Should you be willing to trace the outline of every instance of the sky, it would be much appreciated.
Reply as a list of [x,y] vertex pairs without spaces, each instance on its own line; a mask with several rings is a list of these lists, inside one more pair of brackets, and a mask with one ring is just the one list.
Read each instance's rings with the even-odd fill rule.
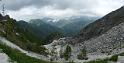
[[[2,6],[2,3],[5,3],[6,13],[7,14],[11,15],[9,16],[17,20],[25,20],[36,19],[40,19],[44,17],[48,17],[56,19],[61,19],[70,17],[75,16],[103,16],[109,13],[110,12],[115,10],[121,7],[122,5],[123,7],[124,0],[3,0],[1,3]],[[1,7],[0,7],[1,9],[3,8]]]

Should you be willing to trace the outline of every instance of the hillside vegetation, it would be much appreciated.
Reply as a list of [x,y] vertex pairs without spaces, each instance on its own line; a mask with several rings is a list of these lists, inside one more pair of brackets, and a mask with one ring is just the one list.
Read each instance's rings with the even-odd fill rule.
[[44,51],[46,50],[45,47],[41,46],[42,42],[41,39],[40,39],[32,33],[32,31],[22,28],[17,24],[17,21],[11,18],[7,15],[8,16],[2,17],[4,16],[0,16],[5,19],[0,19],[0,36],[2,36],[6,38],[12,42],[25,50],[31,51],[41,54],[46,55],[44,54],[48,54]]
[[50,62],[42,60],[43,59],[38,59],[31,57],[27,56],[26,54],[22,53],[19,51],[15,49],[9,47],[0,43],[0,50],[1,48],[3,52],[8,55],[11,60],[9,61],[12,63],[16,62],[17,63],[53,63],[55,62]]

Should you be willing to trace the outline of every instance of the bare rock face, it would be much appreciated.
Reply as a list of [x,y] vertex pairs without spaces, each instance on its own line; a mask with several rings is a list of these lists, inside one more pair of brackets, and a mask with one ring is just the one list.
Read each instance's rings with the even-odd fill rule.
[[117,10],[112,12],[100,19],[95,21],[95,22],[92,23],[87,26],[83,29],[81,31],[78,37],[80,39],[82,40],[80,41],[84,41],[89,39],[95,37],[99,36],[103,34],[113,27],[116,26],[121,23],[124,22],[124,7],[119,8],[121,9],[117,9]]

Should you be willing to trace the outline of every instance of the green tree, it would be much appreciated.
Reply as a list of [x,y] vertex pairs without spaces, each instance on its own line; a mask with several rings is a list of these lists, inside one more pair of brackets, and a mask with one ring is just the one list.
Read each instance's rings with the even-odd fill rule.
[[87,60],[88,59],[87,56],[87,52],[85,48],[84,47],[78,55],[77,54],[78,59],[83,60]]
[[68,60],[70,58],[72,49],[71,48],[68,44],[66,48],[63,56],[64,56],[65,60]]
[[44,43],[44,44],[48,44],[52,42],[53,40],[58,39],[64,36],[63,35],[63,34],[59,32],[54,32],[50,34],[45,38]]

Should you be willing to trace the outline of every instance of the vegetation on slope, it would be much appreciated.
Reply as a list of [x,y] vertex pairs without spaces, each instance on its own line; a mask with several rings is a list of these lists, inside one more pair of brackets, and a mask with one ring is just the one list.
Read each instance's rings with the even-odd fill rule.
[[23,49],[28,51],[32,51],[40,54],[46,55],[48,53],[45,52],[46,48],[43,46],[41,46],[42,42],[39,40],[38,39],[33,33],[30,33],[32,32],[26,29],[23,29],[18,26],[17,21],[11,18],[8,18],[4,20],[7,20],[5,21],[1,20],[0,23],[0,36],[2,36],[6,38],[10,41],[17,45]]
[[56,32],[60,32],[63,31],[59,28],[55,26],[49,25],[51,24],[46,23],[39,19],[33,19],[28,23],[34,30],[33,29],[34,34],[35,34],[40,37],[44,38],[52,33]]
[[[21,32],[25,35],[28,35],[26,36],[30,38],[28,39],[31,39],[33,41],[37,41],[37,43],[41,45],[42,43],[42,45],[46,44],[44,45],[51,43],[54,39],[55,38],[57,37],[58,38],[62,37],[58,35],[61,35],[59,34],[64,35],[62,34],[60,29],[56,27],[46,23],[39,19],[33,19],[35,20],[31,20],[28,24],[28,22],[22,21],[22,20],[17,22],[19,28],[20,28],[18,32],[22,31]],[[27,32],[23,32],[22,29],[26,31]],[[36,38],[34,38],[35,35]],[[34,35],[33,37],[31,36]],[[30,35],[29,33],[30,31]]]
[[5,45],[0,44],[0,47],[4,53],[5,53],[9,56],[13,63],[13,61],[16,61],[18,63],[52,63],[54,62],[50,62],[38,59],[31,57],[25,55],[27,54],[22,53],[19,51],[15,49],[9,47]]
[[46,44],[50,43],[54,40],[56,40],[63,37],[63,34],[59,32],[54,32],[50,34],[44,39],[44,44]]
[[32,30],[35,28],[33,28],[29,25],[28,24],[27,22],[23,21],[18,21],[20,22],[16,22],[16,26],[18,26],[17,31],[18,32],[22,34],[23,34],[23,37],[25,35],[29,40],[38,44],[41,45],[43,41],[41,40],[43,40],[42,37],[40,37],[36,36]]

